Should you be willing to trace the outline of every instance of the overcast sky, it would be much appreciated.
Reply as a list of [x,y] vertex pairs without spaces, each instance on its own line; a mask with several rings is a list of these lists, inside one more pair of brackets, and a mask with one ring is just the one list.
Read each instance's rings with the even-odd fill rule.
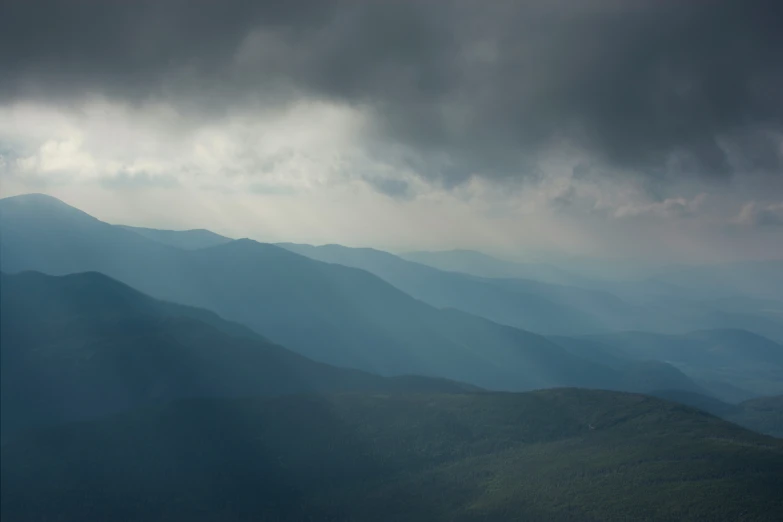
[[63,0],[5,0],[0,7],[0,195],[46,192],[109,222],[173,228],[208,228],[237,237],[246,236],[264,241],[329,242],[393,249],[473,248],[512,253],[545,249],[596,256],[635,256],[680,261],[783,257],[783,3],[778,0],[633,0],[439,1]]

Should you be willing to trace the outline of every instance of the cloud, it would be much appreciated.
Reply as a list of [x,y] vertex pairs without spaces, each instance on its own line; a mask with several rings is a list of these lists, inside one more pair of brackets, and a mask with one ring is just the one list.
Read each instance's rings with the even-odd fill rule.
[[180,186],[180,184],[176,177],[164,175],[152,175],[143,171],[132,173],[125,171],[121,171],[113,175],[100,179],[99,182],[102,186],[112,189],[120,189],[131,190],[143,188],[172,188]]
[[621,206],[615,210],[614,216],[619,218],[634,217],[642,217],[649,216],[663,218],[687,218],[694,217],[697,213],[706,196],[702,193],[689,200],[683,197],[668,198],[660,202],[655,202],[638,205],[632,204]]
[[151,103],[171,107],[187,121],[218,121],[239,113],[273,110],[314,100],[363,114],[368,126],[357,140],[375,155],[404,157],[417,174],[450,187],[476,176],[494,180],[537,178],[539,164],[555,146],[567,144],[610,172],[666,180],[695,176],[719,180],[757,170],[779,178],[783,165],[781,142],[783,123],[783,34],[777,21],[783,18],[783,4],[774,0],[679,2],[673,0],[503,1],[496,2],[434,1],[367,2],[332,0],[280,2],[241,0],[142,0],[131,2],[32,0],[5,3],[0,21],[0,97],[7,104],[25,100],[83,100],[96,95],[136,107]]
[[0,107],[0,152],[5,162],[4,171],[29,180],[36,176],[76,183],[99,182],[118,189],[128,186],[127,181],[181,184],[195,188],[207,186],[232,191],[265,189],[266,193],[283,193],[312,190],[333,183],[350,180],[352,172],[373,172],[379,168],[354,143],[355,136],[362,131],[362,117],[350,109],[317,103],[303,103],[272,112],[242,114],[181,129],[182,120],[158,106],[133,107],[101,99],[86,102],[77,110],[53,105],[18,103]]
[[758,227],[779,226],[783,226],[783,201],[772,204],[763,204],[753,201],[745,204],[736,218],[737,222],[743,225]]
[[411,189],[408,183],[402,180],[390,178],[381,178],[379,179],[372,179],[368,180],[368,183],[380,192],[391,197],[400,198],[408,197],[411,193]]
[[783,255],[777,238],[783,189],[783,34],[779,29],[783,5],[778,1],[567,0],[405,0],[384,2],[352,0],[135,0],[22,0],[2,3],[0,17],[0,190],[5,194],[44,190],[118,222],[142,219],[145,226],[218,229],[236,237],[408,248],[550,247],[598,255],[686,255],[714,257]]

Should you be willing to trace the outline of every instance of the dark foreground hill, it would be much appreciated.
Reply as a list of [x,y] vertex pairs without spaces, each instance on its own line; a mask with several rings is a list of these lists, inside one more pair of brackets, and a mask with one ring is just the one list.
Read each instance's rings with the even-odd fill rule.
[[234,400],[191,400],[101,420],[44,431],[2,447],[2,519],[7,522],[48,520],[198,521],[512,521],[779,521],[783,506],[783,441],[755,434],[694,409],[640,395],[573,389],[560,389],[520,394],[390,395],[357,394]]
[[0,410],[3,440],[33,426],[86,418],[162,401],[191,397],[253,396],[311,391],[463,391],[472,387],[444,380],[408,377],[384,378],[359,371],[339,368],[316,362],[271,343],[244,327],[225,321],[211,312],[155,300],[101,274],[89,273],[58,277],[29,272],[16,275],[2,274],[0,289],[0,356]]

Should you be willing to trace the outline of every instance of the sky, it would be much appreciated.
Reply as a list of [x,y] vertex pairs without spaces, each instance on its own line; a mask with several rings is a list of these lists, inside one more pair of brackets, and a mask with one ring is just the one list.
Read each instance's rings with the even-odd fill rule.
[[108,222],[164,228],[206,228],[235,237],[403,250],[469,248],[519,257],[532,252],[684,262],[782,258],[783,249],[783,4],[775,0],[555,0],[481,1],[208,0],[5,0],[0,6],[0,196],[34,192],[49,193]]

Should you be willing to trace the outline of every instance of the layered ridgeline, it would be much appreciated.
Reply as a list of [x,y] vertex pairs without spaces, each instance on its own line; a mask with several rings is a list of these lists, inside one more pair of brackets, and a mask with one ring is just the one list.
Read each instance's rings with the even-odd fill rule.
[[482,278],[438,269],[406,260],[389,253],[369,248],[351,248],[338,245],[315,246],[282,242],[279,246],[316,260],[363,269],[376,275],[412,296],[436,307],[458,309],[503,324],[542,333],[574,334],[603,332],[620,328],[628,319],[631,306],[608,293],[524,280],[507,281]]
[[310,520],[438,521],[533,520],[594,522],[621,521],[779,521],[783,506],[783,441],[750,432],[697,410],[640,395],[569,389],[512,394],[290,396],[272,399],[192,400],[41,432],[3,446],[1,464],[3,489],[0,510],[3,520],[61,520],[189,521]]
[[28,272],[17,275],[2,274],[0,289],[0,412],[3,441],[35,426],[88,418],[154,403],[189,397],[236,397],[324,391],[462,391],[473,388],[448,381],[415,377],[385,378],[354,370],[342,369],[315,362],[273,344],[243,326],[225,321],[211,312],[155,300],[101,274],[89,273],[57,277]]
[[399,254],[400,258],[449,272],[457,272],[485,278],[514,279],[522,279],[574,286],[588,286],[593,282],[590,278],[576,274],[546,263],[522,263],[502,260],[480,252],[470,250],[459,249],[442,251],[421,251],[407,252]]
[[783,395],[767,397],[761,397],[748,400],[735,404],[728,403],[714,398],[696,393],[678,390],[660,390],[650,393],[657,397],[691,406],[723,418],[757,432],[783,438]]
[[4,271],[38,270],[52,275],[91,271],[102,272],[152,296],[214,311],[224,318],[246,325],[276,342],[318,361],[390,375],[417,374],[448,378],[496,389],[519,390],[566,385],[624,389],[622,376],[616,370],[575,355],[540,336],[453,310],[440,310],[415,299],[364,270],[316,261],[275,246],[242,239],[209,248],[186,250],[152,240],[130,230],[107,224],[48,196],[31,195],[0,200],[0,260]]
[[[423,377],[382,378],[359,371],[336,368],[310,360],[269,342],[249,329],[204,310],[155,300],[97,272],[55,277],[27,271],[17,275],[2,274],[0,289],[0,317],[2,408],[2,433],[4,438],[34,426],[92,417],[148,403],[197,396],[242,396],[314,391],[364,390],[380,392],[419,391],[453,392],[471,390],[469,385]],[[747,401],[747,410],[705,395],[709,393],[671,365],[650,361],[617,360],[605,361],[616,371],[607,378],[607,384],[619,389],[645,391],[700,408],[759,431],[779,435],[780,408],[750,406],[755,403],[775,406],[775,402]]]
[[[733,290],[725,289],[723,298],[706,297],[696,290],[654,280],[631,282],[594,281],[576,277],[562,278],[572,284],[553,284],[536,280],[502,277],[489,278],[443,270],[401,258],[386,252],[367,248],[350,248],[338,245],[317,246],[284,243],[279,246],[318,260],[367,270],[416,298],[434,306],[455,308],[501,323],[539,333],[565,335],[634,330],[668,333],[682,333],[700,329],[727,328],[747,329],[783,340],[783,302],[769,299],[743,298]],[[545,281],[551,281],[553,274],[547,275],[546,265],[518,265],[507,263],[501,265],[520,266],[519,274],[541,274]],[[479,260],[492,259],[474,252]],[[503,273],[515,273],[510,269]]]
[[715,394],[730,401],[740,401],[754,396],[783,394],[783,345],[745,330],[721,329],[717,330],[699,331],[678,335],[664,335],[645,332],[627,332],[593,336],[576,339],[556,337],[552,339],[573,352],[611,366],[613,361],[641,361],[654,360],[667,361],[696,379]]
[[405,259],[444,270],[489,278],[510,279],[531,279],[544,282],[587,288],[609,290],[621,296],[630,298],[675,296],[707,299],[731,298],[743,295],[755,299],[776,301],[778,308],[783,297],[783,260],[750,261],[694,266],[675,265],[671,266],[658,266],[637,262],[630,264],[626,262],[595,259],[561,259],[567,269],[543,263],[524,263],[501,260],[480,252],[465,250],[410,252],[399,255]]
[[230,242],[232,239],[204,229],[196,229],[180,231],[154,229],[150,228],[126,226],[121,227],[163,244],[166,244],[185,249],[195,249],[206,248],[223,244]]

